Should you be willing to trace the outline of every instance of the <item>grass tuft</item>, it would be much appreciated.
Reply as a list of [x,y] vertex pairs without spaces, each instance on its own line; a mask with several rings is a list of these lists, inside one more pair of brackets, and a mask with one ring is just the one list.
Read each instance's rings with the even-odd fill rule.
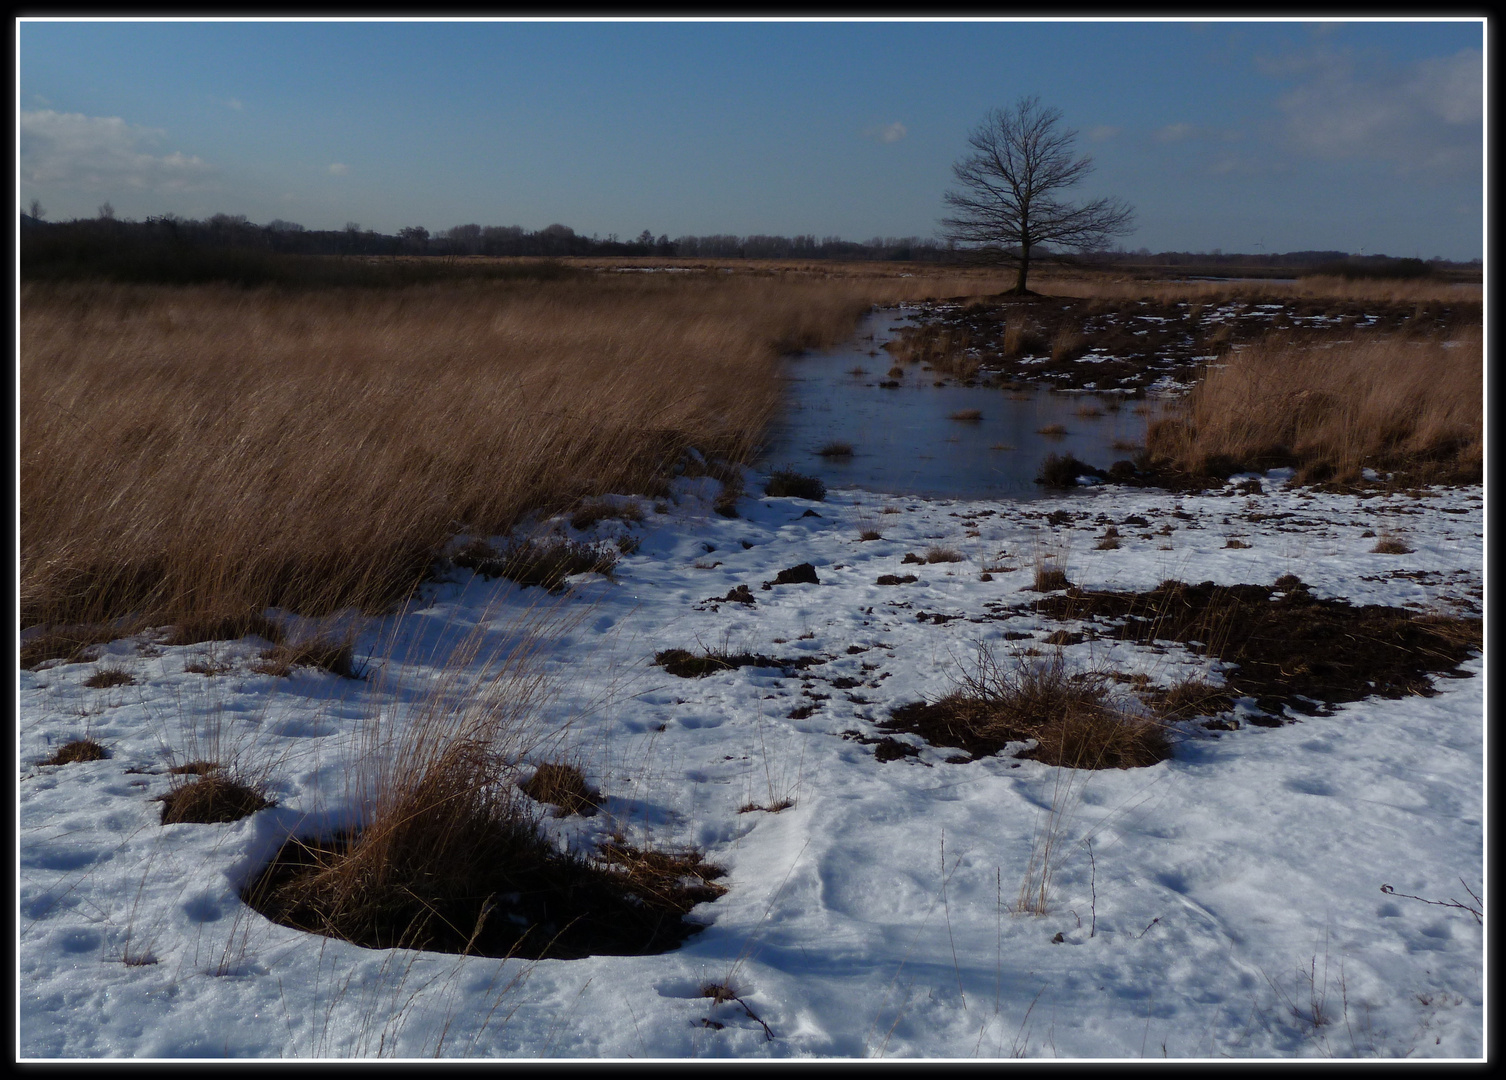
[[136,684],[136,680],[133,675],[122,667],[106,665],[102,665],[94,674],[84,681],[84,686],[97,689],[109,688]]
[[60,747],[53,756],[41,763],[47,765],[63,765],[107,759],[109,755],[103,746],[94,740],[86,738],[71,741]]
[[589,529],[602,520],[615,519],[627,522],[641,522],[644,514],[636,501],[619,502],[603,498],[595,498],[583,501],[570,515],[570,524],[577,530]]
[[485,578],[505,577],[525,587],[539,585],[551,592],[563,591],[566,577],[584,573],[610,574],[620,555],[613,545],[589,544],[556,536],[513,542],[500,552],[483,541],[472,541],[451,557],[455,565],[472,570]]
[[932,704],[919,703],[894,710],[893,726],[916,732],[937,745],[957,746],[977,756],[996,753],[1010,743],[1031,740],[1036,744],[1018,755],[1054,765],[1077,769],[1133,768],[1149,766],[1171,757],[1171,748],[1162,724],[1114,702],[1110,696],[1111,678],[1091,672],[1069,672],[1059,649],[1038,660],[1021,654],[1004,664],[988,648],[981,648],[975,665],[961,674],[959,688]]
[[833,441],[825,444],[816,452],[820,457],[833,458],[852,457],[854,453],[854,448],[849,442]]
[[215,768],[202,774],[199,779],[188,783],[177,784],[160,800],[164,803],[160,822],[164,825],[182,823],[225,823],[239,820],[273,804],[256,788],[224,774],[223,770]]
[[290,675],[295,667],[306,666],[317,667],[343,678],[350,679],[360,678],[360,673],[353,667],[353,643],[349,640],[338,641],[325,638],[314,638],[296,643],[284,643],[262,652],[260,660],[251,669],[257,673],[285,677]]
[[279,625],[264,616],[250,614],[246,615],[195,616],[183,619],[175,625],[163,643],[172,646],[180,646],[212,641],[232,641],[251,636],[257,636],[275,644],[283,642],[284,634]]
[[529,779],[520,785],[520,789],[531,799],[556,806],[563,815],[593,816],[604,802],[601,793],[589,785],[580,769],[568,763],[547,762],[540,765]]
[[771,474],[765,488],[765,495],[772,497],[793,497],[821,501],[825,500],[826,488],[824,483],[820,478],[801,474],[789,468],[776,470]]

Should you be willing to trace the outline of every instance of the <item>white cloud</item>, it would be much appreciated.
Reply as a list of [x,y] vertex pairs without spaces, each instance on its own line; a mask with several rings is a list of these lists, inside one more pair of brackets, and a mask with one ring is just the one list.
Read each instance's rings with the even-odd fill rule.
[[128,124],[120,117],[93,117],[44,109],[20,113],[20,170],[22,179],[32,184],[96,191],[124,188],[178,192],[204,187],[215,175],[214,167],[201,159],[177,151],[159,157],[142,148],[164,139],[164,131]]
[[867,129],[865,134],[884,143],[894,143],[904,138],[907,133],[907,128],[902,122],[897,121],[887,124],[874,126]]
[[1155,134],[1156,140],[1162,142],[1173,142],[1185,140],[1195,134],[1195,128],[1191,124],[1179,122],[1162,127]]
[[1480,50],[1465,49],[1451,56],[1426,58],[1399,69],[1372,58],[1348,53],[1324,53],[1303,66],[1304,82],[1278,98],[1289,138],[1301,149],[1323,159],[1364,158],[1395,161],[1404,172],[1460,173],[1479,168],[1483,153],[1483,59]]
[[349,170],[348,165],[341,163],[331,163],[327,169],[328,173],[335,176],[342,176],[347,174]]
[[244,107],[242,102],[237,98],[231,97],[224,102],[225,106],[236,111],[242,111]]
[[1088,129],[1087,134],[1089,141],[1099,142],[1108,140],[1118,134],[1120,130],[1118,127],[1109,125],[1098,125]]

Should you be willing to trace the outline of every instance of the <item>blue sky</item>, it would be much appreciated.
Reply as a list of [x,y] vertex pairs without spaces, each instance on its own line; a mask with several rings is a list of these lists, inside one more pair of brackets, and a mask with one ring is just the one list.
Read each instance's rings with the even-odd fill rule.
[[241,213],[260,223],[282,217],[311,228],[481,225],[568,225],[585,235],[807,233],[855,238],[935,234],[953,164],[987,111],[1032,93],[1060,111],[1097,167],[1074,195],[1117,195],[1137,208],[1137,230],[1120,241],[1127,249],[1258,251],[1319,249],[1470,260],[1483,255],[1483,22],[1101,22],[37,22],[19,23],[19,192],[23,206],[38,198],[52,220],[91,216],[108,199],[120,215]]

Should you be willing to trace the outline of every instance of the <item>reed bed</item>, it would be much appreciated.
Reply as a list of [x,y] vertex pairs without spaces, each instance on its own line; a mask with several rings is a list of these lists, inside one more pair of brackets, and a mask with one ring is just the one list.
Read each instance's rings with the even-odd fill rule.
[[76,626],[126,618],[148,625],[281,607],[313,615],[348,606],[377,609],[400,599],[425,575],[446,540],[460,530],[485,535],[507,532],[531,511],[558,511],[596,494],[650,490],[687,445],[734,461],[747,458],[778,404],[778,358],[785,351],[836,344],[869,305],[991,289],[995,283],[977,274],[823,278],[796,274],[600,275],[569,280],[456,283],[395,289],[240,290],[226,286],[24,284],[21,295],[20,403],[21,623]]
[[1479,483],[1483,464],[1483,353],[1481,329],[1475,326],[1451,341],[1398,336],[1325,344],[1318,338],[1276,335],[1226,357],[1226,362],[1213,367],[1174,414],[1150,424],[1146,451],[1156,465],[1190,473],[1216,474],[1249,467],[1296,465],[1300,482],[1359,481],[1365,467],[1397,472],[1406,482]]

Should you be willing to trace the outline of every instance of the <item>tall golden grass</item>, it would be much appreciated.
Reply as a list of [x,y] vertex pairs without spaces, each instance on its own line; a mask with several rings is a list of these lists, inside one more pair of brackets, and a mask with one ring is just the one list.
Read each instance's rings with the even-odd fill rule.
[[564,510],[580,498],[612,491],[644,491],[686,445],[739,460],[755,445],[778,403],[778,358],[784,351],[835,344],[871,304],[995,290],[1003,281],[974,274],[827,278],[770,274],[602,274],[583,281],[469,283],[387,290],[245,291],[216,286],[24,285],[21,294],[20,416],[21,626],[95,622],[129,616],[165,622],[282,607],[315,615],[349,605],[378,608],[405,595],[456,530],[500,534],[532,510]]
[[1364,466],[1401,472],[1412,482],[1480,482],[1483,460],[1483,353],[1480,327],[1473,327],[1451,342],[1405,336],[1379,337],[1325,345],[1321,338],[1272,336],[1209,367],[1206,376],[1172,415],[1153,422],[1147,432],[1147,455],[1160,465],[1198,474],[1222,469],[1296,464],[1299,480],[1359,481]]

